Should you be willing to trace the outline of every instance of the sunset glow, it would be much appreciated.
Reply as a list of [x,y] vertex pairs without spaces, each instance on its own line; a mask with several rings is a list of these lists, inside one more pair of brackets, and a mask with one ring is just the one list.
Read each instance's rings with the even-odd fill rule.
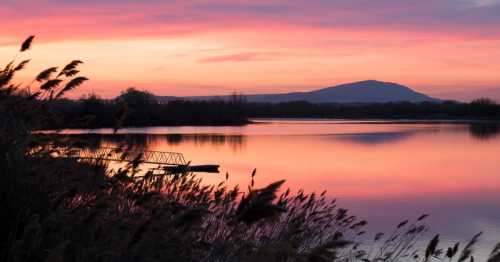
[[489,95],[500,98],[500,1],[488,0],[398,1],[392,0],[370,1],[308,1],[220,0],[198,1],[162,1],[156,0],[136,1],[0,0],[0,60],[7,61],[14,56],[20,42],[31,33],[37,35],[35,47],[27,55],[33,62],[26,71],[18,76],[21,81],[30,82],[35,74],[49,65],[62,65],[75,58],[85,60],[82,70],[91,80],[78,90],[73,96],[94,92],[104,97],[112,97],[131,85],[160,95],[208,95],[240,93],[267,93],[311,90],[347,82],[369,79],[397,82],[431,95],[464,99]]

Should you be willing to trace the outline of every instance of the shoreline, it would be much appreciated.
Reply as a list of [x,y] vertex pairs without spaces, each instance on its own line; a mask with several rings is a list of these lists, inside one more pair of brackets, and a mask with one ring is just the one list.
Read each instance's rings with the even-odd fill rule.
[[[334,124],[500,124],[500,119],[469,119],[465,118],[457,119],[440,119],[418,118],[329,118],[307,117],[271,117],[267,118],[261,117],[257,118],[249,118],[249,120],[244,123],[226,124],[197,124],[175,125],[157,125],[135,126],[125,126],[118,128],[118,130],[132,128],[147,128],[170,127],[240,127],[257,124],[266,124],[267,122],[278,121],[286,121],[291,122],[295,121],[314,122],[336,122]],[[101,126],[99,127],[64,127],[57,129],[49,129],[37,130],[34,132],[38,133],[53,132],[57,130],[87,130],[110,129],[116,128],[112,126]]]

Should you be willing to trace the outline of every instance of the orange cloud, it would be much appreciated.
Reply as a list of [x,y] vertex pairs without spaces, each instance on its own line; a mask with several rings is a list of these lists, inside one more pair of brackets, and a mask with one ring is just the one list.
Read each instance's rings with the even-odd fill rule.
[[268,61],[276,59],[276,54],[265,53],[253,52],[248,52],[244,53],[239,53],[227,55],[224,55],[208,57],[198,60],[203,63],[224,62],[236,62],[259,61]]

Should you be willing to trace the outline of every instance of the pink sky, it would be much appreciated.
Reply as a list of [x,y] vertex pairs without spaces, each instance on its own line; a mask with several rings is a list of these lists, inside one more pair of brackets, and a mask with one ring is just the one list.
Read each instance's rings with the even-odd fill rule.
[[0,59],[4,64],[15,55],[19,43],[30,34],[37,34],[35,47],[28,53],[23,55],[33,59],[28,69],[19,76],[19,81],[29,82],[38,71],[53,65],[62,65],[75,58],[86,61],[81,71],[92,80],[83,86],[73,95],[78,96],[92,91],[104,97],[112,97],[131,85],[159,95],[211,95],[218,94],[305,91],[347,82],[372,79],[402,83],[427,94],[467,100],[473,97],[488,96],[500,99],[500,0],[421,0],[417,1],[385,0],[270,0],[202,0],[196,1],[146,0],[142,1],[122,0],[50,0],[29,1],[23,0],[0,0]]

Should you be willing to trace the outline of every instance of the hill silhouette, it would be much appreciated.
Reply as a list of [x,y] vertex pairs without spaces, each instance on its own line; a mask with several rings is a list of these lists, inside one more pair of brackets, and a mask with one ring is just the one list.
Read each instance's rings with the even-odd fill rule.
[[[377,103],[400,102],[404,101],[411,102],[439,102],[440,100],[415,91],[405,86],[395,83],[371,80],[357,82],[344,84],[307,92],[298,92],[275,94],[262,94],[244,95],[248,102],[276,103],[296,101],[304,101],[312,103]],[[231,96],[195,96],[193,97],[185,97],[182,99],[193,100],[198,100],[229,99]],[[172,100],[174,97],[159,97],[160,101],[165,101]]]

